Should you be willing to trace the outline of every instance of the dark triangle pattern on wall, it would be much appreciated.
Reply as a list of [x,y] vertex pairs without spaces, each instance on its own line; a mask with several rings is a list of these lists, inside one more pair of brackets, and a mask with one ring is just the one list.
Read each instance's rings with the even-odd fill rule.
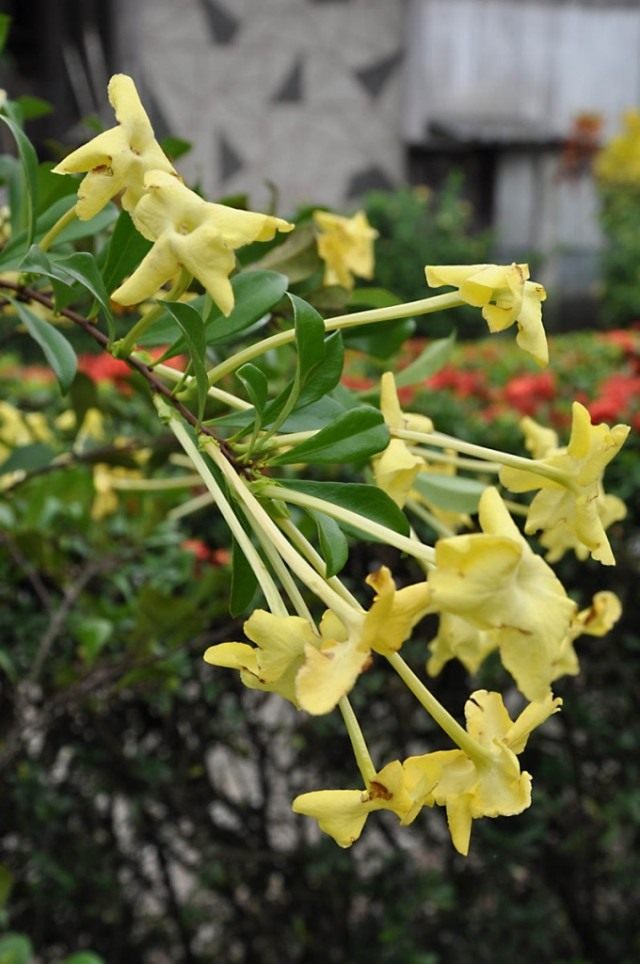
[[221,181],[226,181],[241,170],[244,166],[244,160],[222,133],[218,137],[218,148],[219,170]]
[[211,41],[215,44],[227,44],[232,42],[241,26],[241,21],[217,0],[200,0],[206,19]]
[[359,69],[354,71],[356,77],[373,100],[381,94],[387,83],[396,72],[402,62],[403,56],[401,50],[389,56],[377,61],[364,68]]
[[386,173],[381,168],[374,166],[370,166],[354,173],[349,180],[347,187],[347,197],[351,199],[359,197],[363,194],[370,190],[387,190],[392,189],[396,186]]
[[304,63],[302,58],[298,58],[293,64],[286,75],[283,81],[272,97],[272,103],[295,103],[300,102],[304,99],[303,82],[303,71]]

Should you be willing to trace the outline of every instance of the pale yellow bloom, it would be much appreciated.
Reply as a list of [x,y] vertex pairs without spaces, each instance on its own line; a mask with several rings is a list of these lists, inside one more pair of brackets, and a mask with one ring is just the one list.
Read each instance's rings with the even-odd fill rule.
[[413,807],[414,801],[405,788],[403,766],[397,759],[384,767],[369,783],[366,790],[324,790],[305,793],[295,798],[292,804],[293,811],[316,819],[321,830],[329,835],[343,848],[351,846],[360,836],[369,813],[382,809],[390,810],[402,819]]
[[469,673],[475,674],[488,654],[497,648],[498,642],[496,631],[482,629],[465,619],[452,613],[442,612],[440,616],[438,633],[429,645],[430,655],[426,668],[429,675],[437,676],[448,661],[456,657],[461,661]]
[[529,280],[529,265],[513,263],[507,266],[481,264],[466,266],[429,266],[425,267],[427,282],[430,287],[451,286],[459,288],[459,297],[470,305],[482,308],[482,314],[491,332],[499,332],[516,323],[518,330],[516,340],[519,346],[543,365],[548,363],[548,348],[542,320],[541,304],[546,298],[545,287]]
[[429,592],[426,581],[397,590],[388,569],[383,567],[365,580],[376,592],[372,606],[366,614],[354,610],[351,625],[347,628],[331,610],[325,611],[318,634],[307,620],[292,616],[276,616],[261,610],[255,611],[244,626],[245,633],[256,645],[257,649],[245,643],[229,642],[210,647],[203,658],[209,663],[239,670],[244,684],[249,687],[276,692],[307,712],[318,715],[330,712],[352,688],[358,677],[369,665],[372,651],[387,654],[398,651],[416,624],[429,609]]
[[325,263],[324,283],[328,286],[338,285],[348,289],[354,288],[354,275],[367,279],[372,279],[374,270],[374,242],[378,235],[377,231],[369,225],[365,213],[361,211],[349,218],[323,211],[315,211],[313,217],[319,232],[317,240],[318,252]]
[[[425,466],[424,460],[412,453],[408,445],[402,439],[391,438],[385,450],[371,461],[375,482],[400,508],[404,506],[417,475]],[[403,412],[399,402],[393,372],[385,372],[381,378],[380,401],[380,410],[391,433],[400,429],[427,432],[433,431],[433,424],[429,418],[425,416]]]
[[[407,759],[403,764],[405,788],[415,801],[415,809],[436,804],[446,806],[448,824],[454,846],[463,856],[468,853],[472,823],[475,818],[516,815],[527,808],[531,801],[531,775],[520,771],[517,755],[524,749],[530,733],[560,708],[562,701],[548,694],[543,700],[529,704],[513,723],[498,693],[479,690],[472,694],[464,707],[468,733],[490,753],[472,760],[461,750],[439,751]],[[403,822],[408,822],[414,816],[410,810]]]
[[488,488],[482,494],[479,506],[479,518],[483,533],[443,538],[436,543],[436,568],[429,573],[428,580],[434,609],[462,617],[482,630],[494,630],[503,664],[514,678],[519,689],[530,700],[540,700],[547,696],[553,676],[555,661],[575,611],[575,605],[567,596],[563,586],[543,559],[535,555],[513,522],[496,489]]
[[598,179],[608,184],[617,185],[640,185],[640,113],[636,110],[630,110],[623,117],[623,132],[612,139],[596,156],[594,163],[594,171]]
[[156,141],[149,119],[141,103],[133,80],[125,74],[115,74],[108,84],[108,95],[119,125],[104,132],[70,154],[53,169],[54,173],[64,174],[88,172],[79,187],[75,211],[79,219],[86,220],[94,216],[112,199],[122,192],[121,202],[124,209],[131,212],[144,193],[144,176],[149,170],[162,171],[177,178],[174,168]]
[[590,553],[591,557],[606,565],[614,565],[615,561],[605,530],[611,523],[625,517],[626,509],[622,500],[603,492],[602,479],[605,468],[621,448],[630,430],[628,426],[620,424],[611,428],[604,424],[593,426],[588,410],[578,402],[574,402],[572,410],[572,430],[567,448],[550,449],[540,461],[542,466],[547,466],[564,474],[567,480],[565,484],[535,474],[535,468],[529,471],[505,467],[500,470],[500,482],[512,491],[521,492],[540,489],[529,507],[525,531],[531,533],[542,530],[541,543],[547,549],[550,562],[560,558],[567,549],[574,548],[579,556]]
[[619,619],[622,613],[622,608],[619,598],[611,591],[600,591],[593,596],[591,606],[577,613],[573,619],[566,637],[560,648],[554,669],[554,680],[566,675],[577,675],[580,669],[577,655],[573,643],[580,635],[587,635],[601,637],[607,634]]
[[91,519],[99,521],[116,512],[118,507],[117,483],[129,479],[140,479],[141,471],[123,466],[116,466],[103,463],[94,464],[93,475],[93,482],[95,494],[91,510]]
[[205,201],[175,178],[163,171],[155,170],[146,174],[144,180],[145,194],[132,212],[133,222],[140,233],[154,244],[135,271],[112,295],[113,301],[125,305],[138,304],[151,297],[183,268],[200,282],[223,313],[228,316],[234,306],[234,294],[228,277],[235,267],[234,250],[255,241],[269,241],[280,231],[287,232],[293,230],[293,225],[277,217],[240,210]]

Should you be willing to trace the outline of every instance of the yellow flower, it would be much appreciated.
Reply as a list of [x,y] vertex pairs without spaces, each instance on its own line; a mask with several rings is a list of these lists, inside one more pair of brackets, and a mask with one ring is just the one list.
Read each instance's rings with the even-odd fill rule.
[[117,491],[119,482],[129,479],[138,479],[142,476],[140,470],[100,463],[94,465],[93,474],[93,480],[95,495],[91,510],[91,519],[99,521],[115,512],[118,506],[118,500]]
[[438,635],[429,643],[430,656],[426,668],[429,675],[437,676],[448,661],[456,657],[461,661],[469,673],[476,673],[486,656],[498,646],[498,639],[494,630],[484,630],[465,619],[452,613],[442,612],[440,616]]
[[566,637],[560,648],[554,668],[554,680],[566,675],[577,675],[579,671],[579,662],[573,643],[580,635],[587,635],[599,637],[606,635],[620,618],[622,611],[620,600],[612,591],[600,591],[593,596],[591,606],[577,613],[573,619]]
[[[524,750],[529,734],[560,708],[562,700],[548,695],[542,701],[530,703],[513,723],[498,693],[479,690],[472,694],[465,706],[468,734],[490,752],[473,760],[461,750],[439,751],[407,759],[403,765],[405,789],[414,798],[416,810],[423,806],[442,805],[446,806],[448,825],[454,846],[463,855],[468,854],[472,820],[484,816],[490,817],[515,815],[527,808],[531,801],[531,775],[520,771],[517,755]],[[403,822],[409,822],[413,815],[409,810]]]
[[354,609],[351,625],[347,627],[330,609],[324,613],[318,634],[306,619],[292,616],[277,616],[262,610],[256,610],[244,625],[245,634],[256,644],[257,649],[245,643],[229,642],[210,647],[203,657],[211,664],[240,670],[242,681],[246,686],[278,693],[299,708],[317,716],[330,712],[352,688],[358,677],[369,665],[372,651],[386,654],[397,651],[409,636],[414,626],[429,608],[429,592],[426,582],[396,590],[388,568],[383,567],[367,578],[367,583],[377,591],[369,612],[361,613]]
[[145,173],[151,170],[158,170],[177,177],[175,170],[156,141],[149,119],[141,103],[133,81],[128,75],[115,74],[108,84],[108,95],[119,125],[104,132],[70,154],[53,169],[54,173],[64,174],[88,172],[79,187],[75,210],[79,220],[91,219],[113,198],[122,192],[122,207],[131,212],[143,194]]
[[605,530],[611,523],[625,517],[626,511],[624,503],[616,497],[603,493],[602,479],[605,468],[621,448],[630,430],[628,426],[620,424],[611,428],[604,424],[593,426],[588,410],[578,402],[574,402],[572,410],[572,430],[567,448],[550,449],[540,463],[566,475],[566,484],[536,475],[534,471],[502,467],[499,481],[513,492],[522,492],[539,489],[529,508],[525,530],[529,534],[542,529],[541,544],[549,550],[547,557],[552,561],[559,559],[567,549],[574,548],[579,556],[590,553],[591,557],[606,565],[614,565],[615,561]]
[[[405,503],[417,475],[425,465],[424,460],[413,454],[408,446],[402,439],[392,438],[384,451],[373,459],[372,466],[376,484],[402,508]],[[405,414],[400,407],[393,372],[385,372],[381,377],[380,408],[387,425],[391,432],[400,429],[419,430],[425,432],[433,432],[433,424],[426,416]]]
[[328,286],[339,285],[347,289],[353,288],[355,275],[367,279],[372,279],[374,270],[374,242],[378,235],[377,231],[370,226],[364,212],[360,211],[350,218],[337,215],[324,211],[315,211],[313,217],[319,232],[317,240],[318,252],[325,263],[324,283]]
[[397,760],[385,766],[369,783],[366,790],[328,790],[308,792],[296,797],[292,804],[293,811],[316,819],[321,830],[329,835],[343,848],[351,846],[360,836],[368,815],[375,810],[388,809],[402,818],[412,809],[414,801],[405,788],[403,766]]
[[519,346],[543,365],[548,364],[548,350],[544,328],[542,322],[541,302],[546,299],[546,292],[542,285],[530,281],[528,265],[514,263],[508,266],[482,264],[467,266],[429,266],[425,267],[427,282],[430,287],[451,286],[459,288],[459,297],[470,305],[482,308],[482,314],[491,332],[499,332],[516,323],[518,328],[516,340]]
[[594,171],[598,179],[606,183],[616,185],[636,185],[640,183],[640,113],[636,110],[629,110],[623,118],[623,132],[611,140],[596,156],[594,163]]
[[234,250],[255,241],[269,241],[278,231],[289,232],[295,227],[282,219],[263,214],[239,210],[205,201],[175,178],[160,169],[146,173],[144,180],[145,194],[132,212],[133,222],[140,233],[154,244],[134,273],[113,293],[112,300],[124,305],[137,304],[152,296],[183,267],[200,282],[225,315],[230,313],[235,302],[229,276],[235,266]]
[[494,630],[503,664],[514,678],[519,689],[530,701],[544,699],[548,694],[554,671],[554,664],[575,611],[575,605],[566,595],[564,588],[544,560],[535,555],[513,522],[496,489],[488,488],[482,494],[479,506],[479,518],[483,533],[443,538],[436,543],[436,568],[429,573],[428,580],[434,609],[459,616],[483,630]]

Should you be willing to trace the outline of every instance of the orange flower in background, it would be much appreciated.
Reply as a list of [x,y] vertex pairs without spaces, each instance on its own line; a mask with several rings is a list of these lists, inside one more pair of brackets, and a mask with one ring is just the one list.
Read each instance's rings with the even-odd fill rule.
[[541,404],[554,398],[556,393],[555,378],[552,372],[547,370],[539,373],[534,373],[511,378],[504,389],[504,397],[508,404],[524,415],[534,415]]

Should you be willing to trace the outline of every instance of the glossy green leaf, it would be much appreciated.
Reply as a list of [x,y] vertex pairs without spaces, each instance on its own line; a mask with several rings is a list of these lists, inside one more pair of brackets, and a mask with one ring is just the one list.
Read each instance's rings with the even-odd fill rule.
[[236,371],[236,375],[245,387],[249,399],[257,413],[261,416],[267,401],[268,391],[268,381],[263,371],[251,363],[247,363]]
[[29,247],[33,239],[35,228],[35,221],[38,161],[36,153],[30,141],[19,125],[16,118],[8,115],[9,107],[5,104],[5,112],[0,112],[0,119],[9,129],[16,143],[21,167],[22,188],[19,197],[12,197],[11,220],[12,233],[17,234],[22,230],[26,231],[25,247]]
[[294,411],[302,409],[329,394],[339,383],[344,365],[344,344],[341,331],[335,331],[326,337],[324,344],[324,356],[321,362],[313,372],[313,377],[307,379],[300,392]]
[[43,275],[69,285],[77,282],[87,291],[91,294],[103,311],[111,334],[113,327],[113,320],[107,292],[100,272],[94,257],[87,252],[74,252],[70,254],[44,253],[35,245],[29,251],[23,263],[23,270],[33,274]]
[[414,482],[414,488],[427,499],[439,507],[450,511],[466,513],[473,513],[477,511],[480,497],[488,485],[475,479],[462,476],[449,476],[423,472],[418,475]]
[[75,376],[77,368],[77,358],[75,352],[70,344],[57,328],[32,313],[23,303],[10,299],[22,323],[30,335],[40,347],[57,378],[63,393],[68,390]]
[[198,312],[187,303],[175,302],[164,302],[163,304],[174,319],[183,334],[196,381],[197,395],[197,407],[198,419],[201,420],[205,409],[209,385],[204,361],[206,349],[205,334],[203,319]]
[[259,260],[258,264],[261,269],[269,269],[284,273],[291,284],[302,281],[319,271],[322,266],[322,262],[318,254],[314,227],[310,224],[299,225],[282,243],[277,244]]
[[229,608],[230,613],[234,618],[246,612],[250,607],[256,592],[258,583],[255,573],[235,539],[232,539],[232,563]]
[[320,552],[325,562],[327,579],[333,576],[342,570],[348,559],[349,549],[347,540],[339,525],[335,520],[323,513],[314,511],[309,513],[316,525],[320,547]]
[[311,374],[320,364],[324,358],[325,352],[325,333],[324,322],[320,314],[304,300],[290,293],[289,298],[293,306],[294,312],[294,320],[298,358],[298,372],[297,376],[301,387],[307,381]]
[[131,274],[151,248],[152,243],[142,236],[134,226],[130,216],[126,211],[122,211],[118,217],[109,245],[103,272],[104,285],[107,291],[112,292],[121,284],[125,277]]
[[361,406],[348,411],[327,425],[313,436],[273,459],[271,464],[318,463],[347,463],[368,458],[385,448],[389,441],[389,431],[380,412],[375,408],[368,406]]
[[[387,494],[374,485],[355,483],[316,482],[287,479],[282,486],[283,490],[287,488],[322,499],[331,504],[341,507],[394,530],[400,534],[409,536],[409,524],[404,514]],[[361,537],[371,541],[371,536],[364,532]],[[325,514],[330,514],[329,509],[324,509]],[[341,524],[341,528],[346,528]]]
[[[242,272],[234,276],[231,280],[235,301],[234,307],[229,316],[225,317],[207,296],[190,303],[192,305],[202,305],[207,345],[220,345],[231,340],[267,316],[283,297],[286,292],[288,282],[285,276],[269,271],[252,271]],[[157,320],[150,331],[141,339],[141,344],[148,346],[170,344],[162,359],[172,357],[183,352],[185,348],[184,338],[176,337],[177,333],[170,316]]]
[[398,388],[413,385],[430,377],[442,368],[450,359],[455,343],[455,334],[452,333],[449,337],[432,341],[413,362],[395,376],[395,383]]

